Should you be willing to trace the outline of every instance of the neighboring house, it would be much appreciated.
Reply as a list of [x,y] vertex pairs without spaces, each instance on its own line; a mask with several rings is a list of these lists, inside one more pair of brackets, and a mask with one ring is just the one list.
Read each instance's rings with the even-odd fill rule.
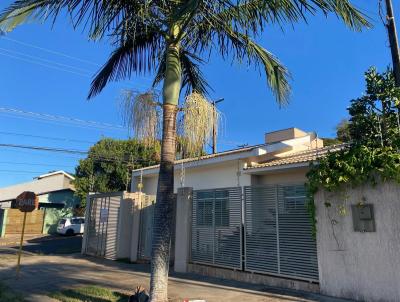
[[79,203],[79,199],[74,195],[75,189],[73,183],[74,177],[71,175],[63,171],[57,171],[35,177],[32,181],[1,188],[0,189],[0,208],[13,208],[16,197],[24,191],[32,191],[39,197],[39,208],[75,208]]
[[[175,193],[179,187],[191,187],[195,190],[231,187],[248,186],[270,184],[298,184],[305,183],[310,162],[329,151],[338,150],[339,146],[323,147],[323,141],[317,137],[315,133],[308,133],[296,128],[290,128],[265,134],[265,143],[259,145],[242,148],[194,158],[179,160],[175,162]],[[151,195],[156,195],[159,166],[158,165],[132,171],[132,191],[138,190],[138,184],[142,183],[142,192]]]

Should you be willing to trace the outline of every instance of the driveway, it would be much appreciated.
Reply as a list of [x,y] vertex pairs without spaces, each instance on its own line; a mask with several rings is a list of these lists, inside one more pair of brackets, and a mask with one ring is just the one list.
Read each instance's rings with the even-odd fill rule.
[[[66,256],[37,256],[26,254],[23,259],[20,279],[15,280],[15,262],[0,256],[0,279],[14,290],[21,293],[30,301],[55,301],[47,299],[45,295],[50,292],[68,288],[83,286],[88,284],[108,287],[129,294],[136,286],[142,285],[148,289],[149,279],[148,266],[146,265],[124,263],[82,256],[78,254]],[[191,274],[172,274],[169,280],[169,295],[172,301],[182,301],[186,298],[193,299],[204,299],[208,302],[219,301],[274,302],[306,301],[339,302],[343,300],[317,295],[260,286],[214,278],[210,278]]]

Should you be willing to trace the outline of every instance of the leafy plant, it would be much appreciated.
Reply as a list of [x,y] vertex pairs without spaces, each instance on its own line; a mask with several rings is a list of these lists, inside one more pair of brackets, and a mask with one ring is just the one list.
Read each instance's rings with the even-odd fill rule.
[[106,138],[98,142],[90,148],[87,158],[80,160],[79,164],[76,169],[75,182],[76,193],[81,199],[83,206],[85,203],[88,192],[103,192],[122,191],[129,188],[130,182],[131,170],[159,163],[159,146],[147,146],[135,139],[127,140],[118,140]]
[[[308,179],[307,185],[309,194],[309,210],[315,233],[315,206],[313,196],[320,188],[330,191],[337,191],[348,185],[357,186],[366,183],[374,185],[380,181],[393,180],[400,183],[400,155],[399,151],[400,143],[399,105],[400,93],[399,88],[395,87],[394,78],[390,70],[380,74],[372,67],[366,73],[366,94],[360,98],[351,101],[351,105],[348,109],[351,117],[348,126],[351,139],[351,143],[339,151],[330,153],[315,164],[311,164],[311,168],[307,175]],[[340,213],[345,214],[345,209],[341,206]],[[331,207],[331,203],[325,203],[326,207]]]

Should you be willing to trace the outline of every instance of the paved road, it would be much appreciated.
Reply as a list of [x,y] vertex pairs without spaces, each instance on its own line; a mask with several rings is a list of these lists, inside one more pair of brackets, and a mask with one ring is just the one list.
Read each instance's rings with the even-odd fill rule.
[[[81,250],[82,240],[82,236],[76,236],[68,237],[55,235],[53,236],[48,236],[29,239],[24,242],[23,249],[24,251],[34,253],[47,255],[56,254],[66,254],[79,253]],[[7,247],[16,248],[16,249],[20,246],[15,244],[8,244]]]
[[[0,279],[14,290],[24,295],[28,301],[37,302],[51,301],[44,296],[55,291],[92,284],[117,290],[128,295],[136,286],[141,285],[148,288],[149,280],[148,267],[144,265],[123,263],[101,259],[86,257],[76,254],[72,256],[25,256],[22,266],[20,279],[15,280],[15,263],[0,256]],[[190,274],[172,274],[169,280],[169,291],[170,301],[182,301],[186,298],[193,299],[204,299],[208,302],[232,301],[261,302],[342,302],[346,301],[315,294],[298,292],[236,282]]]

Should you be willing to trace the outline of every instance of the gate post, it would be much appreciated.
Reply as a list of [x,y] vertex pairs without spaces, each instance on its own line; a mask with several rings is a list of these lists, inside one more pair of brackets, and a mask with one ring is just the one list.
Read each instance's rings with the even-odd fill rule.
[[82,241],[81,253],[83,256],[86,252],[87,244],[89,233],[90,213],[91,201],[90,197],[90,193],[88,193],[86,198],[85,217],[84,229]]
[[145,194],[140,192],[134,192],[136,193],[131,193],[130,195],[133,200],[133,207],[132,228],[131,239],[130,260],[132,262],[136,262],[138,259],[139,240],[140,232],[140,214],[142,206],[142,200],[145,196]]
[[187,270],[190,254],[190,241],[192,213],[193,192],[193,188],[189,187],[178,188],[176,208],[176,214],[175,249],[175,257],[174,268],[175,272],[187,272]]

